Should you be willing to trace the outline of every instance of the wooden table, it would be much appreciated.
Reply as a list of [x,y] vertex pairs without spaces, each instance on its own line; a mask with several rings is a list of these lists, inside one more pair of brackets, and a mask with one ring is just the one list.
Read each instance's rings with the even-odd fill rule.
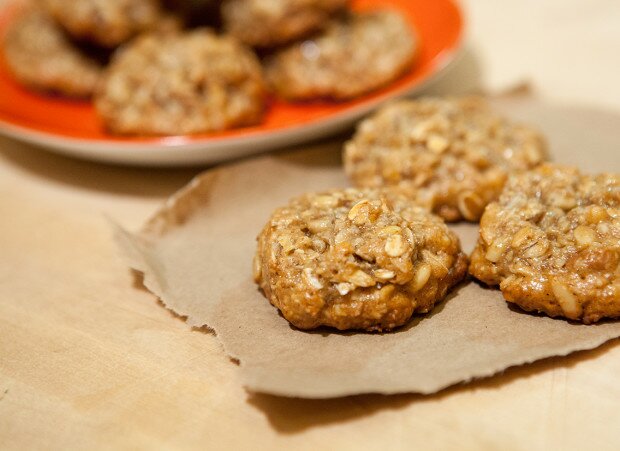
[[[111,217],[130,228],[136,228],[161,202],[200,170],[145,170],[96,165],[59,157],[0,137],[0,449],[343,449],[494,449],[511,450],[560,449],[618,449],[620,445],[620,344],[617,340],[593,351],[509,370],[505,374],[431,396],[364,396],[326,401],[291,400],[247,393],[239,384],[236,365],[227,358],[212,333],[188,329],[184,322],[159,306],[119,258],[106,217]],[[432,91],[453,91],[481,85],[499,87],[527,75],[547,97],[620,108],[617,56],[620,52],[620,7],[617,0],[567,0],[510,2],[471,0],[465,3],[471,19],[471,45],[458,67]]]

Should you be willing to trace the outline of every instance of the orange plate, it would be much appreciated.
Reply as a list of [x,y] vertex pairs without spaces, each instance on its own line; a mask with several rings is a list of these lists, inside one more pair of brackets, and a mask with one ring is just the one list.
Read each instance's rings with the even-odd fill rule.
[[[326,101],[296,104],[273,100],[265,119],[261,125],[217,133],[169,137],[119,137],[106,133],[90,102],[68,100],[29,91],[18,84],[8,72],[0,52],[0,132],[21,139],[68,153],[93,159],[142,164],[149,164],[147,155],[136,157],[116,152],[119,148],[146,151],[163,147],[194,149],[194,154],[178,164],[214,161],[323,136],[347,126],[386,100],[414,92],[446,66],[454,57],[459,48],[463,29],[463,20],[459,8],[452,0],[352,0],[354,10],[366,10],[387,7],[397,8],[404,13],[419,36],[420,49],[417,63],[408,74],[389,86],[357,100],[339,103]],[[8,25],[15,16],[18,5],[0,11],[0,36],[4,35]],[[174,158],[155,158],[154,164],[175,164]],[[99,150],[92,155],[84,155],[89,146]],[[230,149],[249,146],[250,150],[236,152]],[[106,158],[105,151],[112,153]],[[204,153],[213,150],[211,155]]]

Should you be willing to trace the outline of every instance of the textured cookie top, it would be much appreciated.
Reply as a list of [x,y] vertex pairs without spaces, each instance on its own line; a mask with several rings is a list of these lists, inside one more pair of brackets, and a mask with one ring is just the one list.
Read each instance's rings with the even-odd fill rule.
[[283,97],[294,100],[320,98],[349,99],[371,91],[388,83],[401,75],[411,66],[415,57],[417,44],[410,28],[403,16],[395,11],[380,11],[369,13],[351,14],[341,20],[331,22],[324,32],[312,38],[292,45],[276,53],[266,64],[267,78],[277,93]]
[[222,13],[225,27],[227,31],[249,45],[260,47],[268,47],[288,42],[302,37],[322,27],[329,19],[331,15],[346,6],[349,0],[226,0],[222,6]]
[[43,0],[43,3],[58,22],[72,35],[78,39],[85,39],[106,47],[114,47],[124,42],[136,34],[154,27],[160,17],[160,5],[158,0]]
[[[439,275],[452,265],[451,258],[459,252],[458,238],[451,233],[440,219],[419,208],[410,206],[404,198],[380,196],[376,193],[354,190],[348,190],[316,195],[306,195],[293,200],[290,205],[276,211],[271,220],[275,239],[297,264],[305,264],[310,260],[321,260],[315,274],[306,274],[305,283],[309,285],[337,284],[341,292],[360,287],[367,287],[388,281],[400,284],[410,283],[414,278],[414,267],[418,261],[426,259]],[[446,261],[435,257],[437,253],[444,255]]]
[[499,284],[507,299],[530,309],[537,309],[555,315],[592,322],[606,316],[620,315],[620,174],[583,175],[577,169],[547,164],[534,171],[512,177],[497,203],[489,204],[482,218],[479,243],[472,258],[471,273],[488,284]]
[[481,98],[427,98],[414,101],[403,101],[389,105],[361,123],[353,139],[346,144],[344,156],[346,171],[356,185],[363,187],[399,186],[419,204],[436,212],[449,221],[464,219],[477,221],[488,202],[497,198],[509,173],[534,167],[545,159],[546,145],[541,135],[530,127],[513,123],[494,113]]
[[98,90],[96,98],[96,106],[106,125],[113,132],[131,134],[175,134],[205,132],[252,124],[261,121],[264,107],[264,86],[260,65],[254,53],[231,38],[217,36],[204,28],[193,32],[143,35],[131,42],[114,57]]
[[100,76],[102,69],[99,63],[82,52],[67,38],[58,25],[43,11],[36,9],[30,9],[14,22],[8,31],[4,41],[4,51],[7,64],[12,73],[20,82],[36,89],[54,92],[69,96],[80,97],[87,97],[91,95]]
[[[340,328],[388,329],[401,324],[409,318],[414,311],[427,311],[444,296],[448,288],[462,278],[465,270],[465,256],[461,253],[458,239],[439,218],[422,209],[412,206],[405,198],[384,191],[347,189],[318,194],[308,194],[295,199],[287,206],[276,210],[259,238],[259,248],[255,262],[255,278],[276,306],[282,309],[285,317],[298,326],[306,328],[324,324]],[[351,317],[342,314],[344,307],[336,308],[341,300],[350,307],[366,300],[364,313],[358,311]],[[304,303],[316,306],[311,300],[317,297],[318,313],[310,314]],[[392,299],[397,313],[385,311]]]

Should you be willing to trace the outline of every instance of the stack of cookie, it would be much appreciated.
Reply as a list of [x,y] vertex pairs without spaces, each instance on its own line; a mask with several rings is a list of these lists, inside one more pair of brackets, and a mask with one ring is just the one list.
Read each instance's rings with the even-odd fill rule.
[[15,78],[31,88],[69,97],[92,98],[105,127],[112,133],[142,135],[164,135],[208,132],[261,123],[266,110],[269,92],[289,101],[329,100],[340,101],[358,97],[383,86],[403,75],[414,63],[417,50],[416,38],[405,18],[397,11],[387,10],[359,13],[348,11],[348,0],[74,0],[40,0],[28,8],[11,26],[4,43],[6,61]]
[[470,259],[469,273],[482,282],[500,288],[506,300],[526,310],[591,323],[607,317],[620,317],[620,174],[582,175],[577,169],[545,163],[547,152],[544,137],[531,127],[513,123],[492,111],[486,102],[478,98],[427,98],[414,101],[403,101],[387,106],[360,124],[354,137],[344,147],[345,170],[357,188],[305,195],[276,211],[259,236],[254,278],[268,298],[294,326],[307,329],[326,325],[340,329],[389,330],[406,323],[414,312],[427,312],[466,276],[466,259],[455,236],[443,222],[480,222],[479,241]]

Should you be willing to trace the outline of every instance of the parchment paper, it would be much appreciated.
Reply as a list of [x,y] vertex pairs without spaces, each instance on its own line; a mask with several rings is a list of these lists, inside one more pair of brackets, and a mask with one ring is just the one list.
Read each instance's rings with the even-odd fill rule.
[[[329,330],[305,332],[294,329],[262,295],[251,280],[251,265],[256,236],[274,208],[303,192],[347,185],[339,160],[341,143],[336,142],[300,151],[267,156],[206,172],[170,199],[139,233],[131,234],[118,227],[116,237],[132,268],[144,273],[144,285],[160,298],[167,308],[186,318],[190,326],[207,326],[216,332],[227,353],[239,362],[243,382],[249,390],[292,397],[324,398],[366,393],[390,394],[403,392],[432,393],[454,384],[492,375],[512,366],[595,347],[620,335],[620,321],[610,321],[588,326],[525,313],[507,306],[498,290],[484,288],[472,281],[462,284],[429,315],[414,318],[409,325],[395,332],[386,334],[340,333]],[[508,114],[541,127],[550,139],[554,160],[578,165],[588,171],[618,171],[620,167],[620,117],[593,111],[563,107],[551,107],[533,100],[513,100],[501,101],[498,106]],[[455,225],[466,251],[471,251],[477,236],[477,225]]]

